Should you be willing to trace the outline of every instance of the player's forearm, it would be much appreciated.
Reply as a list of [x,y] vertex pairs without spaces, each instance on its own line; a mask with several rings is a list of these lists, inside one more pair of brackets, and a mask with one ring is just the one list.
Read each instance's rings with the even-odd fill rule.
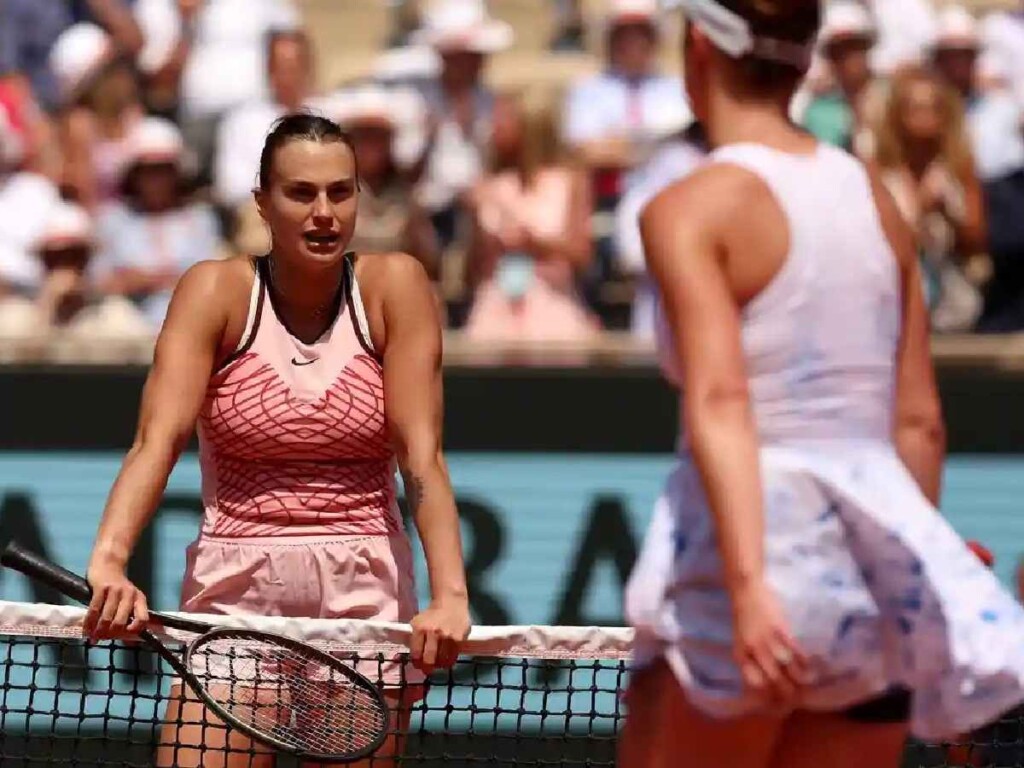
[[940,501],[943,465],[945,460],[946,444],[945,430],[941,418],[909,418],[898,422],[895,433],[895,441],[898,454],[924,494],[933,505],[938,506]]
[[447,472],[442,457],[413,466],[405,466],[402,471],[407,499],[425,554],[433,602],[464,601],[468,599],[457,510]]
[[134,445],[127,455],[112,489],[99,526],[91,558],[91,563],[104,562],[122,566],[126,565],[143,530],[149,522],[159,503],[178,453],[171,447],[141,442]]
[[764,576],[764,519],[757,439],[748,403],[737,398],[701,408],[687,422],[690,433],[691,450],[702,479],[715,526],[717,544],[722,561],[727,588],[732,596],[749,585],[757,582]]

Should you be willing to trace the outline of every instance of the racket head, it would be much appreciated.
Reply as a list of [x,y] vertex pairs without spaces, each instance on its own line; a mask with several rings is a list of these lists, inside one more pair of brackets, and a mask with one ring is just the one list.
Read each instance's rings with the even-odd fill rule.
[[376,752],[386,739],[390,724],[389,708],[379,687],[338,658],[318,648],[275,633],[223,627],[211,630],[188,644],[183,662],[194,682],[193,687],[213,713],[239,731],[264,744],[297,757],[315,761],[344,763],[362,759]]

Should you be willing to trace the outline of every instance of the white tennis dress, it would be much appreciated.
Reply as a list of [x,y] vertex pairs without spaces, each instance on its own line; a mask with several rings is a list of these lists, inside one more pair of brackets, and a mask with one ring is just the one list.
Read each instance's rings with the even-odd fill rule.
[[[814,155],[790,155],[756,145],[732,145],[714,152],[709,161],[740,166],[759,176],[772,191],[789,221],[791,248],[784,266],[766,289],[744,308],[742,338],[758,432],[764,497],[766,577],[780,598],[793,633],[813,661],[816,679],[799,706],[815,710],[841,710],[901,685],[914,691],[911,732],[928,740],[965,732],[994,719],[1024,700],[1024,611],[924,497],[898,457],[891,436],[901,312],[899,269],[879,221],[868,177],[860,163],[838,150],[821,145]],[[626,594],[626,614],[637,631],[636,662],[642,665],[664,654],[692,703],[712,715],[729,716],[754,711],[759,705],[745,691],[732,655],[731,611],[702,482],[681,435],[678,462],[663,491]],[[665,374],[678,383],[665,325],[660,323]]]

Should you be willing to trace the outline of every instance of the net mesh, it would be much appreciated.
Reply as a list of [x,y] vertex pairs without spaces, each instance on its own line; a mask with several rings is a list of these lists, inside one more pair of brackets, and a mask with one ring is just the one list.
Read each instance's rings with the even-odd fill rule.
[[[348,661],[383,687],[392,707],[391,736],[366,764],[376,766],[614,766],[615,737],[626,712],[621,698],[628,680],[630,632],[620,629],[529,627],[477,628],[453,670],[433,673],[424,682],[406,662],[407,627],[371,622],[247,618],[230,620],[238,626],[283,634],[316,645]],[[0,602],[0,766],[7,767],[200,765],[259,768],[296,766],[291,758],[268,753],[207,716],[193,696],[176,696],[175,677],[162,661],[143,645],[123,642],[86,643],[79,633],[82,611],[72,608]],[[905,767],[979,766],[1024,767],[1024,715],[1015,712],[1000,722],[951,744],[910,744]],[[192,636],[169,631],[165,638],[181,642]]]
[[[248,618],[231,621],[246,628],[280,633],[313,644],[347,661],[381,685],[392,709],[390,737],[368,762],[372,765],[614,766],[615,737],[624,713],[620,697],[627,683],[629,632],[616,629],[515,627],[474,629],[474,638],[452,670],[434,672],[424,681],[406,661],[407,628],[380,623]],[[182,694],[171,669],[144,645],[119,641],[87,642],[80,635],[80,609],[0,602],[0,765],[5,766],[146,766],[157,765],[292,766],[291,757],[273,756],[210,717],[187,690]],[[163,639],[180,642],[193,636],[169,630]]]

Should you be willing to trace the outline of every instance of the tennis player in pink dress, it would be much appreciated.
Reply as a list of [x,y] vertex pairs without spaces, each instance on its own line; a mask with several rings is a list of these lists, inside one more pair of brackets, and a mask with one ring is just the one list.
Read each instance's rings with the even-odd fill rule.
[[[173,466],[194,430],[198,428],[205,514],[199,539],[189,547],[180,607],[187,612],[368,619],[412,623],[414,670],[394,664],[382,671],[396,703],[422,689],[397,684],[422,681],[422,671],[452,664],[469,630],[468,606],[457,514],[441,448],[441,332],[431,283],[416,260],[404,254],[356,255],[345,251],[354,229],[358,197],[356,160],[346,135],[333,122],[309,114],[283,117],[268,137],[261,162],[257,204],[273,236],[270,256],[200,263],[181,278],[161,332],[143,398],[137,436],[111,492],[87,572],[95,595],[86,617],[86,631],[100,637],[138,630],[148,619],[146,598],[125,576],[125,566],[138,537],[154,512]],[[202,727],[208,716],[200,702],[178,696],[171,697],[156,762],[162,766],[272,766],[273,758],[232,733],[228,754],[224,729]],[[403,473],[407,499],[426,554],[432,601],[417,614],[411,551],[396,503],[395,468]],[[399,746],[395,740],[378,751],[372,765],[388,765]]]

